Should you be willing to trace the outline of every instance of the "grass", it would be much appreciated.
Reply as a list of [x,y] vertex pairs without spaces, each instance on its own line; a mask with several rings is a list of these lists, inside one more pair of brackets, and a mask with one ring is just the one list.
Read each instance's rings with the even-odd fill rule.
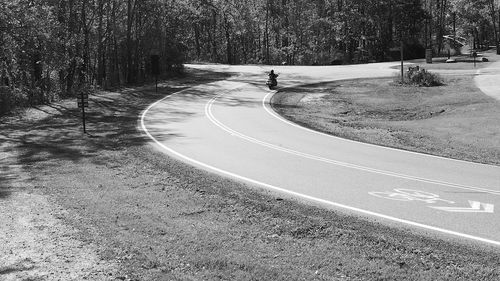
[[273,98],[274,107],[280,114],[293,121],[324,132],[354,140],[469,161],[496,165],[500,165],[500,132],[497,127],[500,122],[500,103],[485,95],[476,88],[470,76],[448,76],[443,87],[421,87],[398,85],[390,79],[355,80],[308,86],[283,91]]
[[[89,120],[89,136],[82,135],[79,126],[78,112],[72,100],[35,110],[38,116],[27,118],[3,118],[0,126],[2,137],[12,143],[14,149],[20,153],[15,162],[31,176],[25,180],[35,186],[30,192],[49,195],[55,204],[66,211],[60,214],[60,219],[78,229],[77,239],[98,245],[101,260],[119,264],[119,270],[108,274],[110,280],[498,280],[500,276],[500,252],[496,249],[448,237],[437,237],[412,228],[394,228],[373,220],[324,209],[275,194],[197,169],[171,158],[156,150],[136,128],[138,114],[149,104],[163,96],[195,84],[224,78],[206,74],[198,73],[188,79],[174,80],[162,85],[157,95],[152,88],[127,89],[117,92],[103,92],[90,97]],[[400,114],[394,112],[385,114],[401,120]],[[341,114],[348,110],[339,108],[330,108]],[[381,99],[376,103],[382,107],[385,101]],[[6,186],[11,186],[8,180],[1,183]],[[0,200],[10,200],[8,195]]]

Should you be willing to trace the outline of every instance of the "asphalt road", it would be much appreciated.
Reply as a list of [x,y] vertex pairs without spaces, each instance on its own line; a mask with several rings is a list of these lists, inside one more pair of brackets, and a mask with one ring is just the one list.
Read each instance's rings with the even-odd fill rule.
[[479,69],[474,79],[476,84],[480,89],[484,93],[500,101],[500,89],[499,85],[500,81],[500,61],[492,63],[488,68]]
[[[246,66],[209,66],[191,65],[191,67],[238,73],[236,77],[228,80],[195,87],[164,98],[146,109],[141,117],[141,127],[164,152],[202,168],[267,188],[317,202],[328,207],[377,219],[383,222],[435,234],[441,234],[444,239],[461,239],[500,246],[500,174],[500,167],[459,161],[355,142],[311,131],[286,121],[274,113],[268,103],[273,92],[265,88],[266,73],[272,67]],[[397,70],[388,68],[395,63],[383,63],[364,65],[315,67],[278,66],[273,68],[279,75],[280,87],[309,83],[357,78],[392,76]]]

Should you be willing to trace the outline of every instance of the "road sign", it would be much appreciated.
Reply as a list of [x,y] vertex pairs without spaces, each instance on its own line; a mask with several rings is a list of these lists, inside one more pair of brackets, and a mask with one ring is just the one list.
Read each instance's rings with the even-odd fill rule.
[[82,108],[82,103],[84,107],[88,107],[89,106],[88,101],[89,96],[88,93],[81,93],[77,98],[78,107],[81,108]]
[[[83,102],[83,106],[85,107],[88,107],[89,105],[88,100],[86,100]],[[78,107],[81,108],[82,108],[82,102],[80,101],[78,101]]]
[[158,76],[160,73],[160,59],[159,55],[152,55],[150,56],[151,64],[151,72],[154,76]]
[[85,108],[90,106],[89,105],[88,99],[89,97],[88,93],[83,92],[82,91],[78,97],[77,95],[77,102],[78,108],[81,108],[82,114],[82,120],[83,130],[85,134],[86,132],[86,126]]

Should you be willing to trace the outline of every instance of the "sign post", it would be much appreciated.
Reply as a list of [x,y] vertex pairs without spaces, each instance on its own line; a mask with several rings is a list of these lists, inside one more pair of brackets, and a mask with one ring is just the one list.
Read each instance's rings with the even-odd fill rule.
[[401,67],[400,65],[401,77],[401,83],[404,83],[404,47],[403,38],[401,34],[400,45],[400,57],[401,63],[400,61]]
[[86,121],[85,108],[88,107],[88,93],[84,93],[83,90],[80,95],[77,99],[77,101],[78,107],[82,109],[82,116],[83,132],[86,133]]
[[427,48],[425,51],[425,56],[427,65],[428,64],[432,64],[432,50],[431,48]]
[[151,52],[150,56],[151,64],[151,72],[155,77],[155,91],[157,94],[158,90],[158,77],[160,74],[160,59],[159,52],[155,49],[154,48]]

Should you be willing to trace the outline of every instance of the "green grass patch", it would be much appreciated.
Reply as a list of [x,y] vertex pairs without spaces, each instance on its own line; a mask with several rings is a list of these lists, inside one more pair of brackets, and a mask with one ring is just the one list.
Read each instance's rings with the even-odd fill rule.
[[292,121],[323,132],[359,141],[458,159],[490,164],[500,165],[500,132],[497,127],[500,122],[500,103],[492,98],[485,95],[475,87],[471,76],[448,76],[445,85],[434,87],[421,87],[410,85],[403,86],[395,83],[390,78],[381,79],[342,81],[325,84],[305,86],[294,89],[287,89],[273,97],[272,103],[277,112]]

